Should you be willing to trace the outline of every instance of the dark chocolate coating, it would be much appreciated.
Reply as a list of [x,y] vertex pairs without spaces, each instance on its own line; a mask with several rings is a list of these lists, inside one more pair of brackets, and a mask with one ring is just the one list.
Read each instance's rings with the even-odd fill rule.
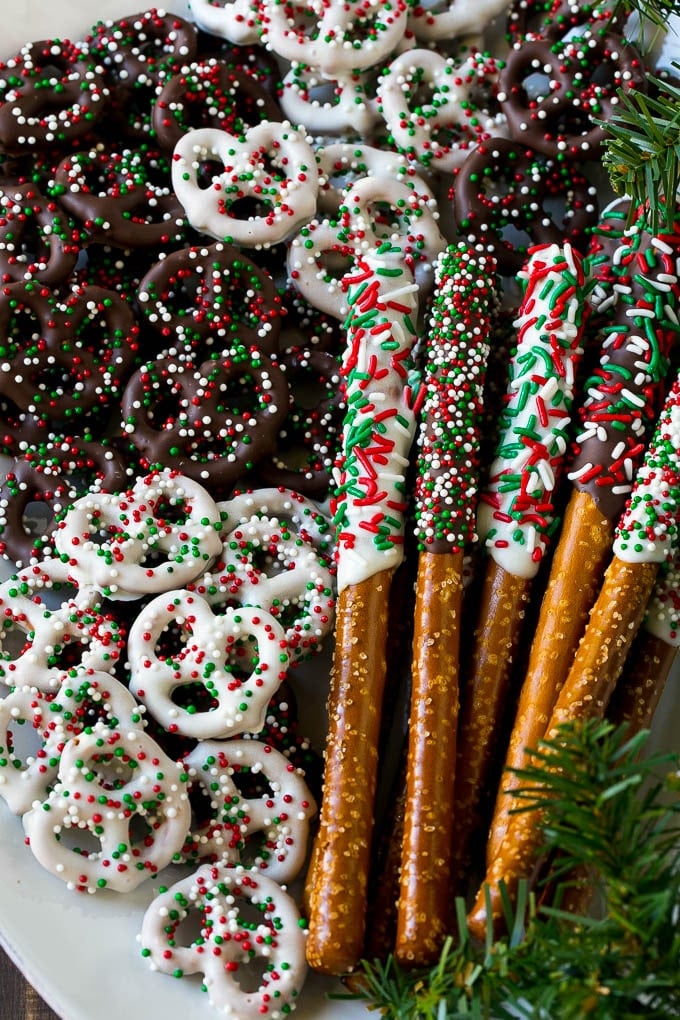
[[[466,159],[456,177],[452,195],[456,223],[461,233],[482,243],[496,256],[501,274],[514,275],[523,267],[528,245],[569,241],[581,250],[586,247],[586,231],[596,221],[598,208],[595,190],[583,175],[554,161],[547,160],[534,151],[508,139],[494,138],[481,144]],[[564,198],[565,208],[560,222],[548,205],[549,199]],[[516,236],[520,230],[528,234],[529,244],[524,244]]]
[[[0,549],[3,555],[20,565],[27,565],[33,556],[40,555],[44,539],[49,539],[56,526],[54,511],[55,503],[63,508],[79,496],[95,487],[100,491],[115,492],[125,488],[128,480],[124,460],[113,447],[100,441],[80,439],[49,442],[28,454],[15,458],[0,488],[0,503],[4,502],[4,524],[0,532]],[[39,537],[26,526],[26,512],[30,504],[39,502],[45,506],[48,519],[42,525],[42,533]]]
[[259,267],[235,247],[219,243],[177,250],[153,265],[140,282],[138,294],[142,310],[152,328],[165,337],[189,344],[195,340],[208,341],[217,349],[229,347],[237,338],[241,343],[254,344],[266,354],[275,353],[280,330],[281,302],[271,275]]
[[[556,43],[538,37],[525,40],[511,50],[499,79],[499,96],[512,138],[549,157],[585,161],[599,159],[606,128],[592,118],[606,122],[612,116],[618,101],[618,88],[646,90],[643,62],[635,46],[613,33],[591,32],[586,40],[567,40]],[[541,85],[535,80],[544,79]]]
[[[101,69],[73,43],[67,40],[40,40],[27,45],[13,58],[16,64],[11,74],[3,74],[0,90],[0,146],[6,153],[18,154],[65,145],[88,134],[105,112],[108,94]],[[13,87],[11,82],[21,78],[21,85]]]
[[240,347],[201,364],[181,363],[174,357],[160,358],[138,370],[127,385],[122,400],[123,422],[130,439],[150,468],[163,467],[178,471],[218,493],[225,494],[261,460],[275,452],[278,433],[288,410],[288,391],[285,375],[275,363],[251,348]]
[[230,69],[227,64],[213,60],[194,64],[169,78],[157,96],[152,113],[152,126],[159,145],[170,154],[179,140],[187,131],[205,127],[214,128],[238,136],[263,120],[281,121],[283,116],[277,102],[266,89],[245,71]]

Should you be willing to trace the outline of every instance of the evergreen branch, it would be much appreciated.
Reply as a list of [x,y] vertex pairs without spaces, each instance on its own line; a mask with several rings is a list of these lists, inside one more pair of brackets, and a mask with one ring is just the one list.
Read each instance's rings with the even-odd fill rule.
[[[556,861],[547,881],[554,894],[551,903],[539,906],[525,881],[514,907],[506,900],[507,935],[495,939],[490,924],[483,946],[473,941],[466,926],[464,902],[457,902],[458,936],[447,940],[438,963],[431,970],[405,971],[393,960],[364,964],[361,997],[392,1020],[491,1020],[543,1020],[627,1020],[638,1017],[661,1020],[680,1015],[680,802],[678,798],[680,760],[674,755],[640,759],[646,733],[629,739],[625,729],[592,719],[578,726],[562,727],[557,739],[540,746],[528,767],[519,773],[524,784],[518,793],[519,810],[540,809],[546,850]],[[600,917],[568,913],[559,906],[575,871],[592,875],[603,907]]]
[[666,28],[668,20],[671,14],[678,13],[677,0],[616,0],[613,10],[613,18],[622,13],[628,14],[636,13],[642,21],[647,21],[659,27]]
[[650,77],[650,81],[658,91],[658,95],[647,95],[637,90],[629,91],[619,90],[619,103],[613,118],[604,125],[607,131],[603,161],[608,171],[613,189],[618,193],[630,195],[633,208],[645,207],[651,233],[657,233],[661,223],[670,231],[676,212],[676,197],[680,183],[680,88],[669,81]]

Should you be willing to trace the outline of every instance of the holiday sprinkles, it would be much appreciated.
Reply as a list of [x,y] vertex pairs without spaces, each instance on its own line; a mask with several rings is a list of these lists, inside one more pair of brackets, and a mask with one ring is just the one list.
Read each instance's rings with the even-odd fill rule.
[[[542,569],[562,526],[562,485],[571,484],[607,517],[612,534],[606,557],[644,567],[645,627],[677,647],[677,384],[668,379],[678,333],[679,216],[654,231],[646,209],[624,197],[600,214],[596,174],[622,95],[648,89],[650,68],[623,15],[551,4],[456,0],[433,7],[387,0],[195,2],[181,14],[154,8],[94,24],[79,38],[27,42],[0,65],[0,450],[10,462],[0,489],[0,553],[14,573],[0,588],[0,796],[34,858],[68,891],[100,902],[149,884],[151,903],[139,921],[139,962],[174,978],[199,974],[205,1003],[233,1020],[286,1017],[301,1003],[307,969],[341,976],[356,969],[379,923],[404,967],[435,961],[452,922],[445,908],[455,893],[454,831],[465,832],[483,781],[470,748],[472,715],[483,733],[483,709],[474,703],[473,645],[516,671],[515,648],[497,638],[499,617],[480,596],[485,570],[496,561],[514,576],[520,614],[543,593]],[[324,647],[333,649],[326,742],[309,740],[302,728],[305,669],[325,682]],[[385,741],[403,746],[404,828],[390,833],[380,811],[391,766],[383,760]],[[396,847],[398,876],[388,918],[375,918],[373,885],[381,884],[382,847]],[[497,857],[521,859],[534,834],[519,834]],[[568,685],[543,714],[572,710]],[[395,648],[412,623],[414,640],[399,664]],[[483,447],[498,426],[494,457]],[[504,703],[496,687],[484,707]],[[469,923],[484,924],[478,903]]]

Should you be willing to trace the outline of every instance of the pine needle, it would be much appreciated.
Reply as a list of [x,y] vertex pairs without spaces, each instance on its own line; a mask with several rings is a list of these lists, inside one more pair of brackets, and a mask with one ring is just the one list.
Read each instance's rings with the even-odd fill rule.
[[[553,895],[538,907],[526,881],[514,905],[505,897],[507,935],[495,938],[490,927],[484,945],[477,945],[466,928],[464,902],[456,902],[458,933],[447,940],[438,963],[430,970],[403,971],[394,960],[364,964],[365,991],[356,995],[393,1020],[506,1020],[524,1018],[535,1020],[625,1020],[636,1017],[659,1020],[680,1016],[680,798],[680,759],[672,754],[641,759],[646,733],[629,738],[625,728],[592,719],[577,726],[562,727],[556,739],[541,746],[530,766],[518,773],[524,784],[518,793],[519,809],[541,810],[546,855],[557,863],[545,881]],[[590,874],[603,907],[601,917],[581,916],[559,907],[575,872]]]

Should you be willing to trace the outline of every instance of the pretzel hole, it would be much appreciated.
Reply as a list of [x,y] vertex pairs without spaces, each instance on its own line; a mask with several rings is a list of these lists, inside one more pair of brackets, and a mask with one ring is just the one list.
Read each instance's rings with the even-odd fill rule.
[[82,857],[93,860],[98,859],[102,853],[101,841],[87,827],[71,826],[62,826],[61,830],[55,837],[60,846]]
[[[241,963],[237,970],[230,975],[238,985],[241,991],[246,994],[256,993],[263,986],[272,964],[269,958],[256,955],[250,958],[246,963]],[[238,902],[238,926],[244,932],[255,933],[259,927],[265,926],[271,934],[276,934],[271,925],[266,922],[263,912],[257,906],[244,898],[240,898]]]
[[180,624],[173,619],[169,621],[158,636],[154,646],[153,653],[159,660],[176,667],[186,654],[188,643],[193,636],[191,628],[187,623]]
[[[244,368],[226,381],[222,381],[214,388],[213,393],[218,402],[216,409],[221,418],[216,425],[221,435],[228,439],[232,436],[236,440],[243,435],[247,435],[253,424],[252,417],[253,413],[268,407],[270,403],[264,396],[258,380]],[[241,426],[241,420],[246,424]]]
[[66,672],[73,668],[78,666],[82,661],[83,653],[91,642],[87,637],[72,639],[69,635],[65,635],[64,644],[54,646],[54,651],[48,655],[47,662],[48,666],[62,672]]
[[0,676],[7,676],[7,681],[11,683],[11,673],[3,669],[2,662],[13,662],[32,650],[34,634],[27,623],[22,623],[11,617],[5,617],[2,622],[2,629],[0,633]]
[[[53,61],[40,66],[33,65],[31,83],[34,89],[54,87],[63,80],[75,82],[80,77],[79,71],[74,70],[70,61],[65,56],[63,61]],[[54,103],[56,98],[49,95],[44,98],[52,98]],[[55,105],[59,104],[57,99]]]
[[225,664],[225,670],[233,679],[246,684],[259,662],[259,650],[257,640],[253,634],[247,638],[230,647],[228,660]]
[[27,417],[29,420],[33,417],[20,408],[18,404],[5,394],[0,395],[0,428],[8,429],[12,432],[20,435],[25,427]]
[[262,579],[273,578],[295,567],[295,561],[289,559],[284,549],[277,548],[276,543],[272,542],[266,547],[259,543],[253,543],[248,556],[249,572],[253,571],[257,577],[258,582]]
[[318,15],[307,3],[289,2],[284,5],[286,24],[286,35],[295,35],[301,43],[318,38],[319,34],[319,26]]
[[[35,217],[28,217],[23,225],[20,232],[13,230],[13,238],[11,244],[6,240],[6,228],[2,231],[2,235],[5,240],[5,251],[2,258],[2,263],[7,263],[9,259],[24,266],[30,266],[34,269],[44,269],[49,262],[51,251],[51,244],[46,241],[44,231]],[[13,275],[17,275],[15,270]]]
[[186,401],[178,384],[171,388],[164,387],[163,382],[154,382],[152,389],[152,398],[144,401],[144,415],[151,426],[158,431],[173,429],[184,413]]
[[197,161],[198,163],[196,171],[196,184],[200,190],[208,190],[213,188],[220,180],[224,172],[224,165],[219,159],[206,157]]
[[43,337],[41,324],[31,308],[19,303],[7,316],[6,322],[0,328],[2,344],[5,349],[4,358],[15,356],[20,352],[29,351],[35,344],[42,348],[45,342]]
[[232,763],[233,771],[231,778],[239,793],[245,801],[264,798],[272,798],[276,795],[267,776],[263,769],[254,769],[249,766],[239,766]]
[[272,211],[274,207],[274,202],[265,200],[256,199],[251,196],[245,196],[234,200],[226,200],[224,205],[226,214],[230,217],[242,221],[246,221],[251,219],[266,218]]
[[191,831],[204,830],[217,820],[219,804],[200,781],[191,783],[188,793],[192,816]]
[[74,713],[70,724],[71,728],[79,732],[94,727],[97,723],[102,722],[108,725],[116,725],[118,722],[117,718],[113,717],[102,701],[96,701],[85,698],[80,703]]
[[128,842],[131,849],[142,848],[152,844],[154,837],[154,829],[147,816],[136,814],[131,817],[128,828]]
[[350,253],[344,254],[343,252],[333,249],[321,251],[317,256],[316,261],[318,269],[323,272],[324,276],[323,283],[327,283],[331,281],[336,281],[338,286],[353,266],[354,262],[354,256]]
[[113,754],[100,753],[93,756],[86,764],[86,768],[93,773],[92,781],[96,788],[112,792],[122,790],[137,774],[137,769],[132,767],[125,757],[117,757]]
[[203,684],[197,682],[182,684],[175,687],[171,694],[171,700],[174,705],[187,711],[191,714],[202,714],[216,710],[219,706],[219,702],[207,689]]
[[96,353],[99,359],[109,364],[114,361],[114,351],[121,346],[121,341],[115,337],[107,316],[103,311],[86,313],[75,327],[75,335],[77,347],[89,352]]
[[6,736],[8,757],[17,770],[23,771],[30,765],[44,745],[41,728],[34,727],[32,718],[12,718],[11,728],[7,727]]
[[292,90],[298,94],[301,99],[309,105],[320,106],[332,109],[339,105],[342,95],[342,91],[338,84],[313,76],[305,80],[295,78]]
[[210,930],[206,925],[206,916],[201,908],[189,905],[184,907],[186,914],[175,927],[172,934],[173,941],[176,946],[189,947],[199,944],[203,944]]
[[165,523],[179,526],[184,525],[191,519],[191,505],[187,500],[181,499],[174,499],[166,496],[156,501],[153,508],[154,517],[162,527]]
[[53,531],[55,522],[55,514],[52,508],[51,502],[45,499],[31,499],[24,508],[20,518],[20,525],[27,538],[35,539],[47,536]]
[[125,89],[122,101],[115,104],[114,111],[123,122],[137,135],[143,135],[150,134],[150,113],[157,95],[157,84],[154,80],[141,76],[136,79],[132,89]]
[[410,209],[404,213],[398,210],[389,202],[375,201],[367,204],[364,214],[367,221],[371,223],[378,239],[388,239],[395,232],[405,237],[410,231],[412,214]]

